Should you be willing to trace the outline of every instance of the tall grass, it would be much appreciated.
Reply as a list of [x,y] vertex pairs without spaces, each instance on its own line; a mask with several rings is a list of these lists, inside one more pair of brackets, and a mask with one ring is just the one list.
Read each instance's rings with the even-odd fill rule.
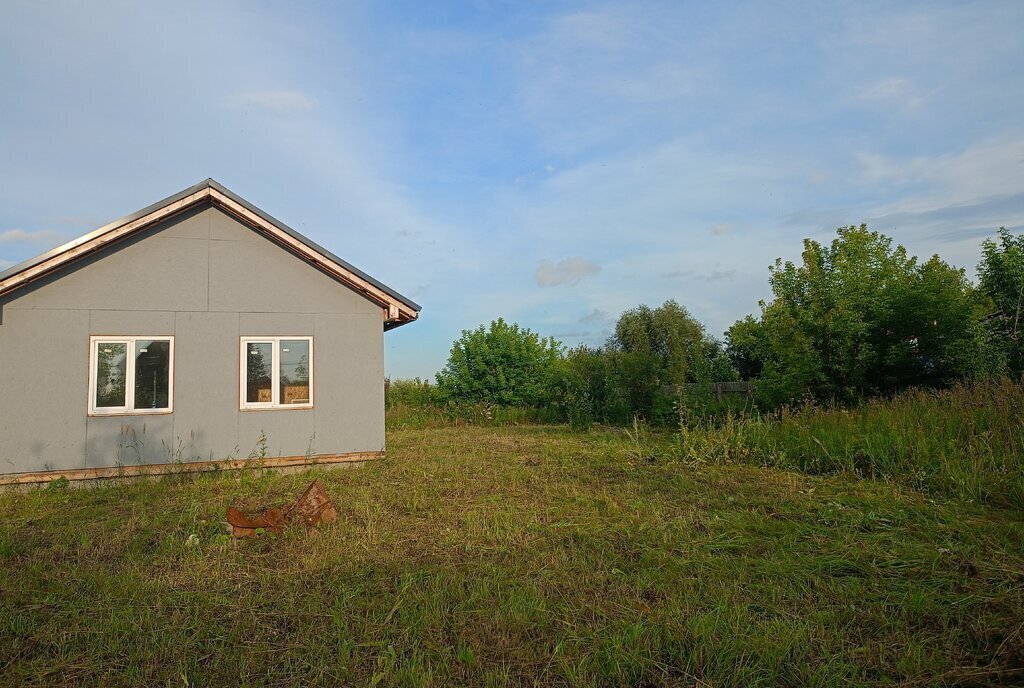
[[888,399],[873,399],[854,409],[808,407],[798,411],[785,411],[774,417],[726,418],[724,422],[695,429],[682,428],[679,439],[681,454],[687,459],[726,462],[735,460],[817,474],[844,472],[866,477],[893,480],[945,495],[1024,508],[1024,384],[1004,379],[964,382],[944,391],[912,390]]
[[563,422],[565,413],[553,404],[540,407],[506,407],[482,403],[456,403],[443,399],[437,387],[429,382],[418,379],[385,380],[385,402],[387,427],[391,429],[408,428],[429,428],[471,425],[489,427],[532,424],[550,424]]
[[484,404],[446,404],[434,405],[396,404],[386,409],[386,422],[388,429],[416,428],[420,429],[446,427],[471,426],[494,427],[537,424],[554,424],[563,422],[564,416],[561,410],[553,406],[541,407],[506,407]]

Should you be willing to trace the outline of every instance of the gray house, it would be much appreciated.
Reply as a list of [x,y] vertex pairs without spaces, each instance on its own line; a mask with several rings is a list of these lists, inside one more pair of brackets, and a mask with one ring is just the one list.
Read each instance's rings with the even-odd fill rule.
[[169,198],[1,273],[0,283],[0,483],[42,482],[61,476],[80,479],[241,466],[252,456],[271,466],[358,461],[382,455],[384,448],[383,333],[417,318],[420,307],[209,179]]

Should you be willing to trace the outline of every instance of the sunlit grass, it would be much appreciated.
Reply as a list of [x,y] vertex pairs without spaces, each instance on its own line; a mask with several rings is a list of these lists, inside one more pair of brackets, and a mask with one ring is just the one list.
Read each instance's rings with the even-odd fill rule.
[[235,542],[224,537],[222,519],[229,503],[253,509],[295,497],[311,476],[253,472],[204,478],[0,495],[0,682],[9,685],[592,685],[687,685],[744,686],[880,684],[981,685],[1024,680],[1024,527],[1019,512],[914,490],[908,485],[836,475],[818,477],[775,469],[682,460],[679,441],[668,433],[573,432],[554,426],[464,427],[392,430],[387,459],[356,469],[319,473],[339,508],[341,522],[319,531]]

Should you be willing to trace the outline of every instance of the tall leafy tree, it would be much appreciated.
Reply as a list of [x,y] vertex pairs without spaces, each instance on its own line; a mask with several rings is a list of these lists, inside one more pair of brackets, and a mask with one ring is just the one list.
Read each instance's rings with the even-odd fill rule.
[[708,335],[703,325],[682,306],[673,300],[668,300],[658,308],[643,305],[625,312],[618,319],[609,347],[623,356],[623,360],[633,360],[629,365],[639,371],[645,370],[652,383],[661,385],[694,382],[734,380],[738,376],[729,363],[720,344]]
[[993,300],[993,310],[987,321],[994,332],[997,344],[1005,357],[1009,370],[1019,376],[1024,370],[1024,292],[1024,234],[1014,235],[1002,227],[998,231],[997,240],[986,239],[982,244],[983,256],[977,269],[980,280],[980,288]]
[[981,323],[985,307],[983,295],[973,288],[963,272],[934,257],[922,264],[889,238],[862,225],[838,228],[838,235],[828,246],[806,239],[800,264],[777,260],[769,276],[774,299],[761,303],[761,319],[748,318],[733,325],[728,334],[731,350],[751,371],[760,368],[759,395],[769,404],[789,403],[808,396],[825,401],[850,401],[864,395],[894,390],[911,385],[942,385],[962,376],[983,372],[993,366],[993,358]]
[[688,310],[673,300],[669,300],[655,308],[643,305],[625,312],[618,318],[613,335],[605,346],[612,363],[612,375],[628,413],[651,417],[661,389],[667,386],[679,386],[687,383],[728,381],[738,379],[737,374],[720,344],[708,335],[703,325],[690,314]]
[[499,318],[486,328],[482,325],[474,330],[464,330],[459,339],[454,342],[446,366],[436,377],[439,390],[444,398],[451,401],[473,403],[483,402],[503,406],[536,405],[547,402],[551,397],[551,390],[561,357],[562,345],[553,338],[542,338],[535,333],[514,323],[510,324]]

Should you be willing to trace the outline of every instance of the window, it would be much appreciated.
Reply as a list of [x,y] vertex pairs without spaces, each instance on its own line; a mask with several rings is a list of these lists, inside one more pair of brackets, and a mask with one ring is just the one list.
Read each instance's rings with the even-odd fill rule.
[[89,415],[168,413],[172,411],[173,378],[173,337],[112,337],[92,336],[90,340],[90,386]]
[[313,350],[312,337],[241,337],[240,404],[241,409],[310,408],[313,404],[312,370]]

